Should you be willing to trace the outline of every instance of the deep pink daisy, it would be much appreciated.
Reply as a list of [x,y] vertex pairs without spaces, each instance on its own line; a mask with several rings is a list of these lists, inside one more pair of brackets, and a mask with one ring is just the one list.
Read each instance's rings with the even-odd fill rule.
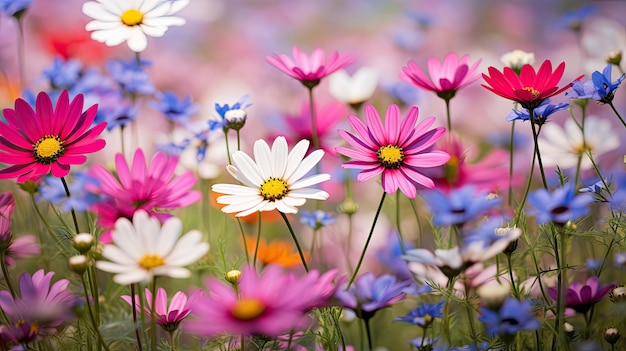
[[83,112],[83,95],[77,95],[70,103],[68,91],[64,91],[59,97],[55,109],[48,94],[41,92],[36,98],[36,111],[24,100],[19,97],[15,102],[15,109],[4,109],[5,122],[0,123],[0,162],[13,165],[0,171],[0,179],[8,179],[17,177],[19,183],[52,173],[56,177],[63,177],[69,174],[71,165],[77,165],[85,163],[87,159],[84,154],[98,151],[105,147],[105,141],[97,138],[106,127],[105,121],[92,127],[97,110],[97,105],[92,106]]
[[340,55],[336,50],[326,59],[324,51],[319,48],[315,49],[310,56],[300,50],[296,45],[292,49],[294,60],[285,55],[274,54],[271,56],[266,57],[266,61],[288,75],[300,81],[306,86],[311,88],[319,84],[321,79],[340,69],[344,68],[355,61],[355,57],[345,53]]
[[[122,154],[116,154],[115,159],[115,168],[117,177],[104,167],[100,165],[94,165],[90,171],[91,175],[100,182],[100,195],[106,200],[92,206],[91,210],[98,214],[98,224],[105,229],[112,229],[117,219],[122,217],[132,219],[134,214],[138,210],[143,210],[152,216],[157,218],[162,222],[172,215],[159,211],[184,207],[197,201],[202,197],[200,192],[191,190],[196,182],[196,178],[190,170],[174,178],[174,172],[178,164],[178,158],[170,157],[161,152],[156,153],[148,166],[142,149],[136,149],[130,168]],[[100,240],[105,243],[111,242],[110,230],[101,236]]]
[[482,59],[478,60],[470,66],[469,61],[469,55],[466,54],[459,59],[456,53],[452,52],[447,55],[442,63],[432,56],[428,61],[428,70],[429,76],[413,61],[409,61],[406,67],[403,67],[400,76],[401,79],[414,86],[435,92],[440,97],[444,99],[451,99],[457,90],[472,83],[480,78],[480,74],[476,71]]
[[358,175],[357,180],[362,182],[382,173],[382,184],[385,192],[392,194],[399,188],[408,197],[413,199],[416,195],[416,184],[430,188],[434,188],[434,182],[422,173],[421,169],[440,166],[446,163],[450,157],[447,152],[432,150],[432,145],[445,133],[445,128],[441,127],[429,129],[435,121],[435,117],[430,117],[422,121],[416,126],[419,111],[417,107],[412,107],[404,119],[400,122],[400,109],[395,105],[390,105],[387,111],[384,127],[378,113],[372,105],[366,105],[365,111],[368,126],[355,116],[349,116],[349,122],[357,135],[339,129],[340,134],[353,148],[338,147],[337,152],[355,159],[345,163],[342,167],[346,168],[363,169]]

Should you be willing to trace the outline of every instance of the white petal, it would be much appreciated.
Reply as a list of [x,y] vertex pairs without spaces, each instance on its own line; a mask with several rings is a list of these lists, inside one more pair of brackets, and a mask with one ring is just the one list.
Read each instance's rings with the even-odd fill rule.
[[113,30],[124,25],[119,22],[114,22],[108,21],[110,22],[100,21],[91,21],[85,26],[85,30],[90,31],[96,31]]
[[293,173],[298,167],[306,154],[309,146],[309,140],[303,139],[295,145],[291,152],[289,153],[288,157],[287,164],[283,178],[284,179],[289,179]]
[[302,198],[306,198],[320,200],[326,200],[329,196],[330,195],[326,192],[321,190],[309,188],[304,188],[306,189],[299,189],[291,191],[291,192],[287,195],[291,197]]
[[117,274],[113,278],[114,282],[121,285],[129,285],[135,283],[144,282],[148,282],[152,280],[152,275],[150,272],[140,269],[131,270],[124,273]]
[[142,31],[148,36],[155,37],[161,37],[164,35],[168,28],[167,27],[159,26],[155,26],[147,25],[146,23],[142,23],[140,26]]
[[318,174],[300,180],[293,184],[289,186],[290,190],[292,190],[304,188],[323,182],[328,180],[332,177],[328,174]]
[[126,247],[123,249],[114,245],[105,245],[102,251],[102,256],[110,261],[120,264],[125,265],[136,265],[138,260],[141,258],[142,254],[140,252],[138,255],[138,250],[132,247]]
[[273,144],[272,149],[272,174],[276,177],[283,179],[286,167],[288,158],[288,148],[286,140],[284,137],[281,136],[276,138]]
[[127,41],[127,44],[130,49],[135,52],[140,52],[144,51],[147,47],[147,38],[141,28],[137,26],[129,27],[131,30],[130,35]]
[[223,207],[220,211],[227,213],[232,213],[239,212],[236,216],[244,216],[247,215],[240,212],[247,213],[251,213],[255,212],[260,208],[265,201],[263,198],[259,197],[251,201],[244,203],[233,204]]
[[120,22],[120,17],[121,13],[112,12],[108,10],[101,5],[97,3],[93,2],[88,2],[83,4],[82,8],[82,12],[86,15],[97,20],[106,21],[115,21]]
[[96,261],[95,266],[100,270],[112,273],[122,273],[134,268],[137,266],[133,266],[121,265],[113,262],[105,261]]
[[258,195],[259,193],[258,187],[253,188],[251,187],[233,184],[215,184],[211,188],[213,192],[216,192],[221,194],[238,195],[246,196],[253,195]]
[[234,165],[240,173],[244,174],[250,181],[250,182],[256,186],[260,186],[264,180],[260,173],[259,168],[255,162],[244,152],[240,151],[237,151],[232,154],[232,161]]
[[267,144],[264,140],[260,139],[254,143],[254,152],[255,162],[260,172],[261,177],[264,179],[268,179],[276,176],[272,171],[272,152]]
[[177,244],[179,237],[182,232],[182,222],[179,218],[173,217],[165,221],[161,229],[156,248],[154,253],[162,257],[168,256],[170,254]]
[[316,150],[310,154],[304,159],[302,161],[298,167],[291,175],[287,180],[290,184],[297,182],[301,178],[305,175],[313,168],[314,168],[324,155],[324,150]]
[[174,278],[187,278],[191,276],[191,272],[187,269],[186,268],[166,266],[162,266],[157,268],[153,271],[154,275],[161,276],[168,276]]

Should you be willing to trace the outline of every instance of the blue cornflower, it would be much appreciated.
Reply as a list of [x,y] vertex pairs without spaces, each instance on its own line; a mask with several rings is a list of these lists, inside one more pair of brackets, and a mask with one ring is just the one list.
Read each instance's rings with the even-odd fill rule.
[[139,105],[135,104],[135,105],[121,101],[121,105],[115,105],[111,106],[107,109],[103,109],[99,110],[96,120],[101,120],[107,122],[107,130],[111,131],[117,127],[124,127],[128,124],[133,121],[138,117],[138,113]]
[[521,231],[519,228],[509,227],[503,227],[502,224],[504,220],[501,218],[490,218],[490,219],[481,223],[477,229],[469,230],[463,239],[463,246],[468,247],[475,243],[481,243],[485,251],[485,252],[493,250],[509,254],[515,251],[517,247],[517,240],[521,235]]
[[106,67],[109,73],[112,77],[119,85],[122,90],[125,94],[144,95],[150,95],[154,93],[156,89],[151,81],[148,73],[144,68],[151,65],[150,61],[144,60],[138,63],[135,59],[128,60],[114,59],[106,61]]
[[584,19],[597,12],[598,10],[597,6],[591,5],[587,5],[575,10],[565,13],[562,18],[561,22],[564,27],[567,27],[575,31],[580,31]]
[[352,309],[359,318],[367,320],[374,316],[377,311],[404,299],[407,295],[404,291],[411,283],[411,281],[404,281],[398,282],[394,276],[386,274],[376,278],[373,273],[367,272],[358,278],[350,288],[346,290],[345,285],[336,292],[335,297],[339,299],[342,306]]
[[300,222],[308,225],[311,229],[316,230],[334,223],[336,220],[330,213],[319,210],[312,212],[305,210],[301,211]]
[[400,317],[396,317],[393,321],[397,321],[406,322],[415,325],[417,325],[423,328],[427,328],[433,322],[434,318],[440,318],[443,316],[442,312],[442,308],[446,301],[442,301],[435,304],[423,304],[416,308],[408,312],[407,316]]
[[408,340],[407,342],[414,347],[419,351],[426,350],[432,350],[433,345],[437,342],[438,342],[439,338],[425,338],[419,337],[417,338],[412,340]]
[[19,19],[30,6],[33,0],[0,0],[0,12],[9,16],[13,16]]
[[501,201],[499,198],[492,198],[488,197],[486,192],[477,192],[474,186],[469,185],[457,189],[453,189],[447,194],[437,189],[423,193],[422,196],[430,208],[433,215],[433,223],[438,226],[451,225],[462,225],[483,213],[500,205]]
[[[556,105],[550,104],[550,99],[545,99],[538,107],[533,110],[534,114],[535,122],[540,125],[546,121],[549,116],[558,111],[566,109],[569,107],[569,103],[560,103]],[[528,110],[524,108],[520,110],[513,110],[506,116],[506,120],[510,122],[515,120],[530,121],[530,114]]]
[[187,96],[184,100],[179,100],[174,93],[170,91],[167,91],[162,93],[158,93],[159,102],[151,102],[150,106],[163,113],[168,120],[175,123],[178,123],[183,126],[187,124],[192,116],[197,113],[199,109],[199,105],[191,102],[191,96]]
[[227,112],[235,110],[245,110],[253,104],[251,103],[245,104],[250,95],[244,95],[235,103],[231,105],[227,104],[222,105],[215,103],[215,110],[218,114],[220,119],[218,120],[213,120],[209,121],[211,129],[215,129],[219,127],[223,129],[228,129],[228,122],[226,118]]
[[565,96],[574,99],[593,99],[603,103],[611,103],[614,97],[615,91],[626,77],[626,74],[622,74],[616,81],[611,82],[612,70],[612,64],[608,64],[600,74],[599,70],[592,73],[592,78],[583,83],[578,80],[572,83],[572,91],[566,92]]
[[479,320],[484,323],[488,334],[494,336],[498,336],[505,342],[509,341],[515,336],[517,332],[524,330],[535,330],[541,327],[540,321],[536,320],[530,300],[525,300],[521,301],[514,298],[507,298],[498,310],[494,310],[483,307],[480,310],[480,314]]
[[381,86],[383,90],[395,100],[395,102],[402,106],[406,106],[415,105],[419,100],[421,95],[420,91],[411,85],[402,81],[398,81],[393,83],[383,84]]
[[84,212],[92,205],[102,200],[98,194],[98,190],[100,186],[99,181],[86,173],[82,172],[78,172],[74,174],[73,180],[68,186],[70,197],[68,198],[64,187],[62,181],[58,178],[50,176],[44,178],[39,190],[39,194],[36,199],[37,203],[44,200],[56,205],[59,205],[62,212],[68,212],[73,209],[78,212]]
[[[385,241],[386,245],[382,247],[375,252],[377,260],[392,271],[399,279],[407,280],[414,279],[406,263],[406,261],[401,258],[403,252],[397,231],[390,231],[388,234],[388,239]],[[411,242],[405,241],[404,246],[405,251],[410,250],[415,248]]]
[[527,201],[534,207],[527,213],[535,215],[538,223],[542,223],[551,222],[562,225],[571,220],[575,220],[584,216],[589,212],[588,206],[594,199],[592,195],[585,193],[577,195],[573,185],[568,183],[557,189],[551,194],[545,189],[539,189],[529,195]]
[[44,71],[43,74],[49,81],[52,88],[60,90],[65,89],[72,89],[79,80],[82,72],[82,64],[76,59],[64,61],[60,58],[56,57],[53,61],[50,69]]
[[600,267],[602,264],[602,259],[598,259],[588,258],[585,262],[585,268],[588,270],[593,271],[597,271]]

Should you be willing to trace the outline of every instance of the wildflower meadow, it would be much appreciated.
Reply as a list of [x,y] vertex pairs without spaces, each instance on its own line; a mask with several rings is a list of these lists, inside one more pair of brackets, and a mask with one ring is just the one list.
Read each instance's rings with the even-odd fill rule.
[[626,215],[626,96],[625,90],[626,1],[538,0],[0,0],[0,350],[176,351],[183,350],[262,351],[626,350]]

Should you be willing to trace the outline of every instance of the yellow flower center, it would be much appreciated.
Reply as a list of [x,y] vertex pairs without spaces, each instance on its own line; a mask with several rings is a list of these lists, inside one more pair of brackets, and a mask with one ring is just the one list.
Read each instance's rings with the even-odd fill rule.
[[532,87],[524,87],[523,90],[531,92],[533,98],[537,98],[539,96],[540,92],[534,88]]
[[286,195],[289,190],[288,185],[286,181],[282,179],[271,177],[262,183],[259,189],[261,194],[265,200],[270,201],[274,201],[282,199]]
[[444,174],[446,181],[450,184],[456,184],[459,175],[460,167],[459,169],[460,162],[460,158],[455,155],[451,155],[449,161],[443,166]]
[[395,169],[399,168],[402,164],[404,157],[403,149],[397,146],[393,145],[387,145],[379,148],[376,153],[379,162],[381,163],[383,167],[390,169]]
[[584,143],[580,143],[582,144],[577,145],[573,148],[573,152],[578,155],[581,155],[587,152],[587,151],[592,152],[592,148],[587,144],[587,145]]
[[139,266],[140,266],[145,269],[150,269],[165,265],[165,262],[161,256],[157,255],[149,254],[145,254],[139,261]]
[[39,162],[45,164],[49,164],[53,162],[63,153],[64,149],[63,143],[58,136],[48,135],[38,140],[36,144],[33,145],[33,151],[35,159]]
[[247,321],[253,320],[263,314],[265,310],[265,305],[257,299],[240,299],[231,311],[232,316],[240,320]]
[[121,19],[122,23],[128,26],[135,26],[141,24],[143,20],[144,15],[139,10],[135,9],[130,9],[126,11],[121,15]]

